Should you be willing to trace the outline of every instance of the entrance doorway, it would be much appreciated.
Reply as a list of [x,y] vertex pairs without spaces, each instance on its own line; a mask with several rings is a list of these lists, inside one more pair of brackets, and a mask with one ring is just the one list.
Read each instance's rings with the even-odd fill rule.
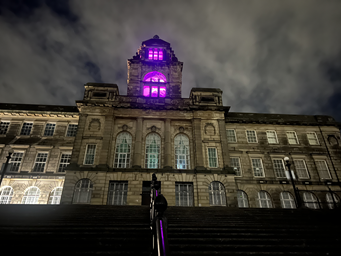
[[[143,181],[142,192],[142,198],[141,202],[142,200],[142,205],[149,205],[150,203],[150,197],[151,185],[151,181]],[[160,184],[160,188],[158,190],[158,194],[162,193],[161,192],[161,181]]]

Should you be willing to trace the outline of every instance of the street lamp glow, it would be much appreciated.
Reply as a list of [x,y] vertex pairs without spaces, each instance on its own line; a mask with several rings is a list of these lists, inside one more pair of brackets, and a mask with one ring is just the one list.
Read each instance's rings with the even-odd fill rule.
[[289,157],[285,156],[287,157],[284,157],[284,161],[289,161]]

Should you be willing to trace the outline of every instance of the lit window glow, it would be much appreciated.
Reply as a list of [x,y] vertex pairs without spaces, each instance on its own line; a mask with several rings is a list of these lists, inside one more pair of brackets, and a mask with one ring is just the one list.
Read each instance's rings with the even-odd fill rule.
[[163,60],[163,52],[160,48],[159,53],[159,60]]
[[148,51],[148,59],[151,60],[163,60],[163,49],[154,48],[150,48]]
[[154,49],[154,60],[158,60],[158,49]]
[[150,87],[148,86],[144,86],[143,91],[143,96],[148,97],[150,96]]
[[160,88],[159,97],[166,97],[166,87],[165,86],[161,86]]
[[151,82],[160,82],[165,83],[167,80],[165,76],[161,73],[156,71],[152,71],[152,72],[147,73],[144,78],[144,81]]
[[149,59],[153,59],[153,51],[154,50],[150,49],[148,55],[149,53],[148,57]]
[[156,86],[152,86],[151,93],[151,97],[158,97],[158,87]]

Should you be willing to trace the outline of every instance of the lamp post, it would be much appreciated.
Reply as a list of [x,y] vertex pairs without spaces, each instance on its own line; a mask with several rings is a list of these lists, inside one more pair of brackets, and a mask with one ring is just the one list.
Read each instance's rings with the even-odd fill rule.
[[7,159],[2,172],[1,174],[0,183],[0,187],[2,182],[2,181],[7,169],[8,164],[10,159],[11,159],[11,155],[13,154],[14,150],[11,148],[8,152],[8,156],[6,156]]
[[291,164],[288,157],[285,157],[284,160],[286,162],[285,166],[286,165],[288,169],[289,175],[294,191],[294,192],[296,199],[296,204],[297,208],[300,208],[301,207],[301,203],[300,196],[295,186],[295,185],[292,173],[290,168]]

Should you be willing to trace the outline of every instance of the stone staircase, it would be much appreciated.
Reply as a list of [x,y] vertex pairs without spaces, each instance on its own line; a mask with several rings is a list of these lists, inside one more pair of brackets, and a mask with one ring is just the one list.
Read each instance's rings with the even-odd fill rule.
[[117,206],[71,205],[0,205],[0,237],[1,247],[0,251],[6,256],[5,252],[15,255],[57,255],[61,256],[72,255],[92,255],[96,254],[103,255],[150,255],[151,239],[149,225],[149,208],[146,206],[125,206],[121,207]]
[[165,215],[168,219],[168,238],[171,254],[172,256],[189,255],[255,255],[341,255],[341,212],[329,210],[316,210],[302,209],[298,210],[282,209],[259,209],[255,208],[241,209],[234,209],[223,207],[168,207]]

